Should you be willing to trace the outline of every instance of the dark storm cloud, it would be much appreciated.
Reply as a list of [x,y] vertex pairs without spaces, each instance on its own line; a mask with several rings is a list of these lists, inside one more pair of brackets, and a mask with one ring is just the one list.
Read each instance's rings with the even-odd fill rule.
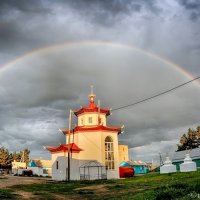
[[0,3],[0,13],[3,14],[7,14],[5,13],[16,11],[14,10],[21,12],[26,12],[30,14],[30,13],[39,14],[43,14],[47,12],[47,14],[50,10],[46,8],[45,1],[39,0],[35,1],[27,0],[19,0],[21,1],[15,0],[1,0]]
[[[9,52],[10,54],[10,49],[15,50],[13,51],[18,51],[18,55],[22,50],[30,48],[29,46],[36,47],[39,42],[37,42],[34,36],[35,35],[35,31],[31,30],[33,28],[30,28],[36,24],[34,23],[39,23],[36,21],[40,19],[51,12],[49,9],[44,6],[43,1],[24,1],[26,0],[18,1],[6,1],[2,0],[4,1],[0,1],[0,40],[1,52]],[[36,46],[33,45],[35,44]]]
[[128,16],[135,14],[140,13],[142,9],[145,9],[156,14],[157,13],[159,12],[159,9],[154,2],[155,1],[149,0],[150,1],[136,0],[134,1],[130,0],[126,1],[120,0],[106,1],[108,0],[80,0],[76,1],[70,0],[69,3],[70,6],[79,12],[80,12],[83,17],[86,17],[94,23],[109,27],[110,26],[111,27],[115,25],[119,25],[120,21],[122,20]]
[[87,1],[81,0],[79,1],[70,1],[72,7],[77,10],[80,10],[82,14],[81,15],[85,17],[85,16],[94,23],[95,23],[107,26],[112,26],[119,23],[125,16],[129,15],[134,12],[140,12],[141,8],[141,5],[137,3],[133,3],[132,1],[123,2],[119,0],[111,1],[97,1],[99,0],[94,1],[86,0]]
[[[50,1],[1,1],[0,12],[1,19],[0,26],[0,40],[1,52],[10,53],[10,49],[13,49],[11,53],[15,52],[19,55],[23,52],[46,45],[51,44],[65,40],[73,40],[82,38],[81,33],[87,27],[94,30],[86,30],[90,40],[93,39],[99,38],[96,32],[99,28],[96,26],[101,25],[106,28],[112,29],[116,25],[120,27],[126,18],[141,12],[141,9],[147,10],[148,12],[155,13],[159,10],[153,2],[155,1],[143,1],[139,0],[135,1],[126,1],[126,2],[118,0],[114,1],[87,1],[82,0],[76,1],[61,1],[58,3]],[[111,37],[114,37],[118,30],[115,30]],[[96,35],[95,37],[89,33],[93,31]],[[70,34],[65,32],[70,30],[74,32]],[[108,39],[108,33],[105,39]],[[80,30],[72,30],[75,28]],[[73,27],[77,24],[78,27]]]
[[183,7],[189,11],[190,11],[190,19],[193,20],[198,20],[200,16],[200,1],[198,0],[179,0],[179,2]]

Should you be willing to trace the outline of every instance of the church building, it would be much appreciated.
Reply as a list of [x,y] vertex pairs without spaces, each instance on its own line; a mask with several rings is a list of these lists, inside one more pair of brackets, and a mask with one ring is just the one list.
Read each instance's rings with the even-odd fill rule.
[[[85,107],[72,111],[73,116],[77,118],[77,125],[73,128],[69,130],[61,130],[66,137],[66,144],[61,144],[57,146],[45,147],[48,151],[49,150],[52,156],[52,179],[57,180],[68,180],[69,170],[70,170],[70,176],[70,180],[83,180],[102,179],[106,179],[119,178],[119,157],[118,140],[118,136],[122,131],[123,127],[119,126],[115,126],[115,127],[107,125],[107,117],[111,114],[111,110],[107,108],[101,108],[99,102],[97,107],[95,103],[95,95],[91,89],[91,93],[89,96],[89,105]],[[70,169],[68,168],[70,162]]]

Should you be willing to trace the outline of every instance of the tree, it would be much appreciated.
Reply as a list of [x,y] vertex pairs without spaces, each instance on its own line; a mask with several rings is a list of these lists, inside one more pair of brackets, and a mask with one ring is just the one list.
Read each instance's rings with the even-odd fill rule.
[[12,163],[14,160],[18,162],[26,162],[27,165],[29,161],[29,157],[30,151],[31,150],[25,149],[24,150],[19,152],[19,153],[15,151],[16,152],[10,153],[9,153],[8,149],[7,149],[3,147],[1,147],[0,150],[0,168],[11,168]]
[[15,150],[12,154],[12,161],[15,161],[20,162],[21,158],[20,153],[17,153]]
[[11,165],[11,159],[8,149],[6,149],[3,147],[1,147],[0,150],[0,168],[9,168]]
[[19,152],[19,153],[15,151],[12,153],[12,161],[14,161],[14,160],[18,162],[26,162],[27,165],[29,161],[29,157],[30,151],[29,149],[25,149]]
[[194,130],[190,128],[188,130],[187,135],[185,134],[183,134],[180,140],[180,144],[177,145],[178,147],[177,151],[187,150],[188,149],[192,149],[200,147],[200,126],[199,126],[195,129],[197,130]]
[[196,133],[198,138],[200,139],[200,127],[199,125],[196,129]]
[[200,127],[199,125],[196,129],[196,130],[197,144],[199,148],[200,146]]
[[21,162],[26,162],[27,165],[29,161],[29,158],[30,150],[26,149],[22,150],[24,151],[20,151],[20,158]]
[[180,144],[176,145],[178,146],[178,150],[176,151],[180,151],[185,150],[187,145],[188,139],[186,135],[187,134],[183,134],[180,140]]

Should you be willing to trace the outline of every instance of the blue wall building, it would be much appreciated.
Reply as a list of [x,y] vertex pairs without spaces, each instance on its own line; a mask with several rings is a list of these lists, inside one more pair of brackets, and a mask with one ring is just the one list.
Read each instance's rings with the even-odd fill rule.
[[134,169],[134,173],[137,174],[145,174],[149,172],[148,166],[145,162],[139,161],[124,161],[120,163],[120,166],[123,167],[132,167]]

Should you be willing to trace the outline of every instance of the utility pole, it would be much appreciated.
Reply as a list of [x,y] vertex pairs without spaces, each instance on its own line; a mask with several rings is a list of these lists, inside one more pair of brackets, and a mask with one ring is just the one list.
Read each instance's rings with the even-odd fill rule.
[[70,181],[70,153],[71,149],[70,144],[70,136],[71,126],[72,114],[72,110],[70,110],[69,117],[68,132],[68,181]]
[[98,100],[98,125],[101,125],[100,110],[100,100]]
[[160,165],[161,167],[163,164],[163,160],[162,159],[161,152],[159,152]]

